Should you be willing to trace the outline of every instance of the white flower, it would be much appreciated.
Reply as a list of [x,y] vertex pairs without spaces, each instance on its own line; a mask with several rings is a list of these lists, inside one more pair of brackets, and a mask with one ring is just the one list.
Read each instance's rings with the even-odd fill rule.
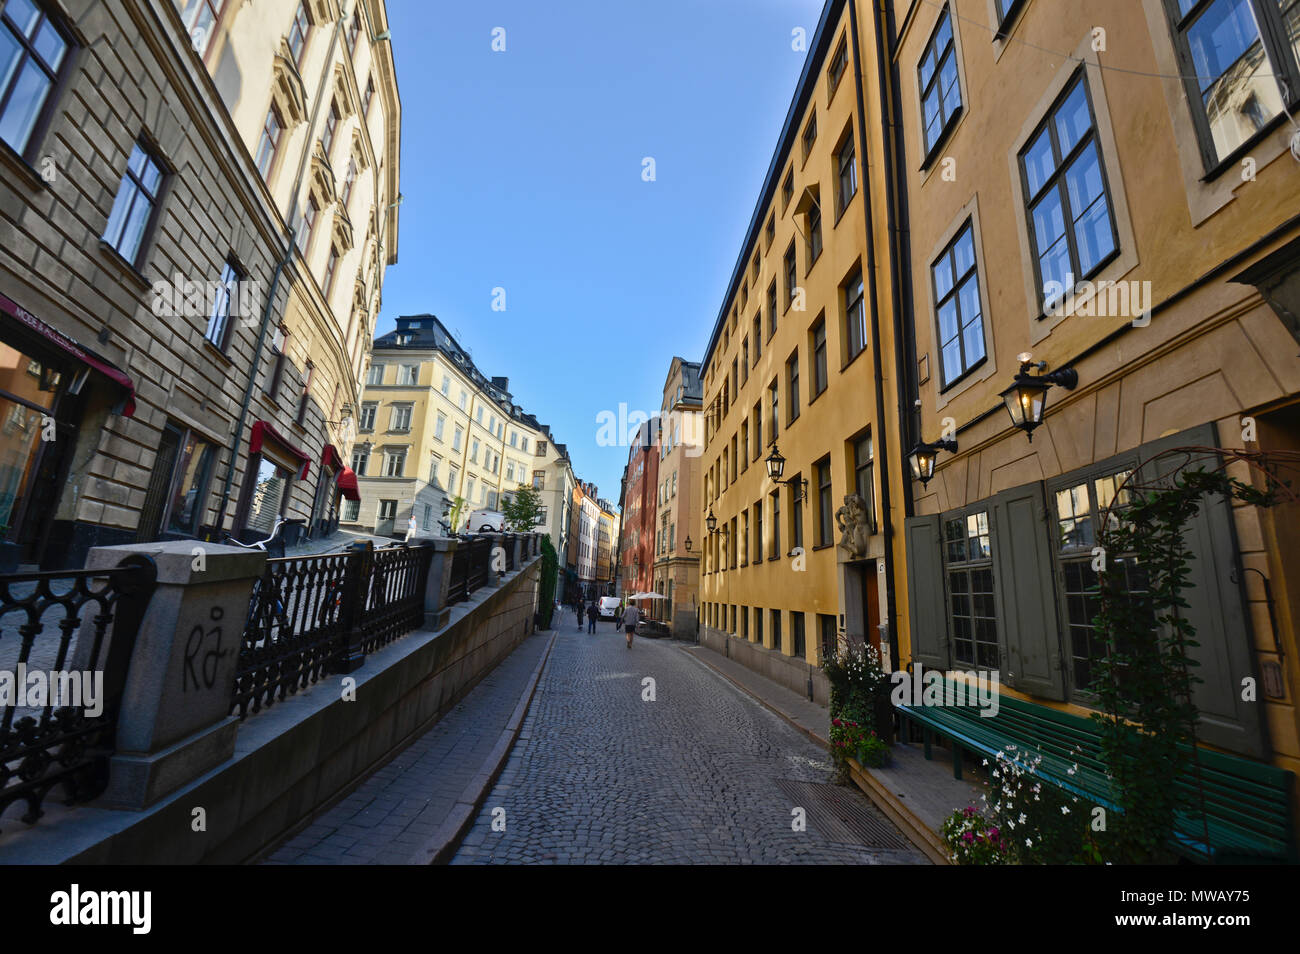
[[1026,846],[1031,848],[1033,844],[1031,839],[1027,838],[1025,842]]
[[987,759],[982,760],[982,766],[986,767],[990,764],[989,763]]
[[1021,813],[1018,819],[1018,823],[1024,824],[1027,820],[1027,816],[1023,813]]
[[1061,811],[1063,815],[1069,815],[1069,808],[1066,806],[1061,806]]

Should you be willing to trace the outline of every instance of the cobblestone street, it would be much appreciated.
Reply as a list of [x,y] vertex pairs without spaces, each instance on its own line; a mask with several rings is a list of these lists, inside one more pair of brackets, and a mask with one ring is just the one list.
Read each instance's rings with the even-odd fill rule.
[[[596,636],[578,632],[570,617],[564,623],[515,748],[452,863],[925,863],[924,857],[855,790],[829,786],[832,770],[828,755],[815,744],[670,641],[638,639],[630,652],[608,622],[599,624]],[[806,810],[806,831],[792,830],[795,807]],[[654,679],[655,701],[643,701],[645,677]],[[504,809],[505,831],[492,828]]]

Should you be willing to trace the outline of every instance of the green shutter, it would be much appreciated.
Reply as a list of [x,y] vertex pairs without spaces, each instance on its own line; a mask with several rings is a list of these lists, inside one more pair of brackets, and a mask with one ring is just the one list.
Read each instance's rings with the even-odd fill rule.
[[1063,700],[1065,696],[1050,535],[1047,526],[1042,482],[1006,490],[993,498],[991,541],[995,563],[995,589],[999,596],[999,629],[1004,651],[1002,676],[1007,685],[1040,698]]
[[946,626],[946,602],[941,553],[941,521],[937,514],[906,519],[905,524],[911,644],[911,659],[925,667],[947,669],[949,664],[949,641]]
[[[1261,703],[1241,700],[1244,679],[1256,677],[1250,623],[1240,585],[1232,580],[1242,578],[1230,504],[1225,497],[1204,498],[1196,516],[1188,524],[1184,539],[1192,558],[1184,597],[1189,605],[1186,616],[1195,628],[1197,645],[1189,653],[1199,664],[1192,672],[1202,681],[1194,687],[1193,700],[1200,713],[1196,734],[1200,740],[1246,756],[1262,757],[1265,753],[1259,710]],[[1139,456],[1144,462],[1166,449],[1185,446],[1219,446],[1213,424],[1205,424],[1140,447]],[[1165,460],[1146,463],[1140,476],[1144,484],[1183,465],[1188,458],[1173,454]]]

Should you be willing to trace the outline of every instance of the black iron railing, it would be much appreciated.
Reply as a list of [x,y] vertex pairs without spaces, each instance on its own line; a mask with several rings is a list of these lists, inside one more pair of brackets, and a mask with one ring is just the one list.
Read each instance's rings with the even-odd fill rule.
[[354,671],[366,654],[416,629],[423,620],[424,590],[433,550],[429,547],[371,549],[360,547],[345,553],[268,560],[262,575],[255,583],[240,648],[231,711],[243,719],[332,673]]
[[[43,814],[42,803],[53,789],[62,787],[65,805],[94,798],[105,789],[127,670],[146,607],[156,586],[156,566],[150,558],[135,554],[112,570],[49,571],[0,576],[0,672],[11,674],[13,696],[0,698],[0,816],[14,803],[26,802],[22,821],[33,825]],[[19,676],[40,672],[48,685],[43,697],[25,698],[32,681]]]
[[447,602],[450,605],[467,600],[472,593],[489,582],[491,570],[492,538],[485,536],[475,536],[467,538],[462,538],[453,554]]

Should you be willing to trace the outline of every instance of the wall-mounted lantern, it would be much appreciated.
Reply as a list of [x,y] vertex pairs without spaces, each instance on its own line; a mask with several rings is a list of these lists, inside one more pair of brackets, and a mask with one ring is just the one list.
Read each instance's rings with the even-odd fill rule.
[[953,454],[959,449],[956,440],[947,439],[941,439],[933,443],[919,442],[910,453],[908,458],[913,478],[920,481],[923,486],[927,486],[934,473],[937,458],[939,450],[945,450]]
[[794,490],[793,502],[798,503],[807,497],[808,480],[793,478],[786,480],[781,479],[783,474],[785,459],[779,452],[778,445],[774,442],[772,451],[765,460],[768,476],[774,483],[792,485]]
[[[1021,362],[1020,369],[1011,386],[1001,392],[1014,426],[1025,431],[1031,443],[1033,430],[1042,423],[1045,408],[1047,391],[1055,384],[1072,391],[1078,384],[1078,374],[1074,368],[1063,368],[1046,374],[1047,362],[1032,362],[1028,353],[1019,355]],[[1029,373],[1034,368],[1040,373],[1036,375]]]

